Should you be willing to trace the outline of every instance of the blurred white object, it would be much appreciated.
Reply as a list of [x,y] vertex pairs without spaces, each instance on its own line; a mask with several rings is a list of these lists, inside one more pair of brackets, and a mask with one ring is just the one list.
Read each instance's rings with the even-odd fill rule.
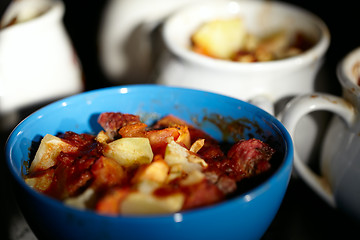
[[40,0],[23,0],[19,1],[14,1],[10,4],[3,17],[1,22],[0,37],[0,114],[4,115],[13,113],[19,109],[43,102],[52,100],[83,91],[83,83],[81,66],[63,24],[62,19],[65,9],[62,1]]
[[150,0],[110,0],[104,12],[99,35],[100,61],[104,72],[112,83],[117,84],[124,80],[128,80],[133,83],[138,82],[145,82],[149,80],[149,75],[154,64],[153,57],[152,34],[165,18],[175,10],[186,4],[199,0]]
[[20,3],[14,3],[8,8],[1,21],[1,27],[7,26],[11,25],[14,20],[16,20],[16,23],[20,23],[25,22],[37,17],[43,13],[44,13],[50,9],[52,1],[48,0],[19,0]]

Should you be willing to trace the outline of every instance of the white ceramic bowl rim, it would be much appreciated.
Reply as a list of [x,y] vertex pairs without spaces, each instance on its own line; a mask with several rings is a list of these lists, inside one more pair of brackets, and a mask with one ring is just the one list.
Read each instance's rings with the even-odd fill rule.
[[319,39],[313,47],[302,54],[284,59],[265,62],[245,63],[233,62],[224,60],[214,59],[192,52],[191,50],[180,47],[171,40],[171,35],[168,33],[175,19],[180,17],[185,12],[190,11],[194,8],[198,8],[202,6],[213,6],[216,4],[230,4],[228,3],[261,5],[264,1],[229,0],[231,1],[217,1],[205,2],[198,4],[187,6],[176,12],[165,22],[162,34],[163,34],[163,38],[166,45],[175,55],[197,65],[209,67],[220,70],[254,72],[252,71],[269,70],[296,68],[312,63],[323,56],[328,48],[330,43],[330,33],[326,24],[317,16],[308,11],[297,6],[281,2],[270,2],[275,7],[283,7],[287,10],[297,11],[307,18],[319,29],[320,33]]
[[356,92],[360,94],[360,86],[354,81],[356,81],[355,76],[353,76],[352,70],[354,66],[354,64],[359,63],[360,63],[360,47],[357,47],[346,55],[338,64],[337,69],[337,75],[340,82],[343,87],[352,89],[356,91]]

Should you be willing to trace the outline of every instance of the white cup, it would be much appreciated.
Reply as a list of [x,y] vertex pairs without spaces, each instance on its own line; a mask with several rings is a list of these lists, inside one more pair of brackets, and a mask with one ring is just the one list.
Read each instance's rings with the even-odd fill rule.
[[360,47],[350,53],[338,64],[337,71],[338,79],[342,87],[342,97],[335,96],[323,93],[318,93],[303,95],[291,100],[282,113],[280,119],[292,135],[296,136],[295,130],[300,119],[312,112],[326,110],[335,114],[327,128],[327,132],[322,143],[320,162],[320,173],[316,172],[303,161],[295,149],[294,167],[296,171],[313,190],[317,193],[328,203],[332,206],[343,210],[360,220],[360,185],[358,184],[360,180],[360,87],[358,84],[360,77]]
[[[75,51],[64,27],[62,20],[65,11],[63,2],[54,0],[29,0],[25,1],[12,1],[5,13],[1,22],[0,37],[0,115],[10,115],[19,109],[43,102],[49,101],[83,91],[83,83],[81,66]],[[11,24],[11,21],[15,19],[24,21]]]
[[[330,41],[330,35],[327,27],[323,21],[306,10],[285,3],[268,1],[210,1],[189,5],[177,11],[166,20],[163,27],[163,39],[167,49],[161,61],[155,83],[167,85],[193,88],[210,91],[231,96],[242,100],[249,101],[270,112],[274,113],[274,104],[281,100],[290,98],[298,94],[302,94],[314,91],[315,87],[314,81],[322,62]],[[210,58],[196,53],[190,49],[191,41],[191,36],[201,24],[219,18],[228,18],[230,17],[239,17],[243,19],[247,30],[256,35],[275,32],[282,28],[289,33],[301,31],[307,36],[313,38],[316,43],[312,48],[299,55],[284,59],[265,62],[245,63],[234,62]]]

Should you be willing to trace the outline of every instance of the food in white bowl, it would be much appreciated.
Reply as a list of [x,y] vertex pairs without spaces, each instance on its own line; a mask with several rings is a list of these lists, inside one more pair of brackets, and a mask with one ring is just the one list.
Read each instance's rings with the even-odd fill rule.
[[239,62],[256,62],[276,60],[299,55],[313,46],[314,42],[301,31],[289,35],[286,29],[279,29],[265,35],[255,34],[248,30],[244,21],[241,17],[233,17],[231,18],[219,18],[205,22],[191,35],[191,49],[200,54],[214,58]]

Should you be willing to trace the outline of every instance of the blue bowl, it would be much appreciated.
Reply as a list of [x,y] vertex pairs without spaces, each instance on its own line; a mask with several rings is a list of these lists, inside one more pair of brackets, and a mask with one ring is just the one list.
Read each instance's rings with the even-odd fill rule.
[[[248,103],[233,98],[202,91],[153,85],[135,85],[94,90],[70,97],[53,103],[31,114],[15,128],[9,137],[6,146],[6,157],[8,166],[15,183],[14,188],[22,212],[35,234],[41,239],[144,239],[148,238],[153,239],[259,239],[269,227],[279,208],[287,188],[292,169],[293,147],[290,135],[278,120],[264,111]],[[234,136],[221,127],[235,122],[239,128],[236,134],[246,138],[254,137],[270,143],[277,151],[278,163],[274,165],[274,172],[263,181],[245,192],[224,202],[214,205],[168,215],[132,217],[124,216],[113,217],[99,215],[91,211],[78,210],[67,206],[28,187],[23,179],[26,164],[29,160],[29,150],[34,142],[38,142],[46,133],[55,134],[69,130],[79,133],[90,133],[95,134],[101,129],[96,121],[99,114],[106,111],[117,111],[140,115],[145,122],[149,123],[162,116],[173,114],[203,129],[219,140],[230,140]]]

